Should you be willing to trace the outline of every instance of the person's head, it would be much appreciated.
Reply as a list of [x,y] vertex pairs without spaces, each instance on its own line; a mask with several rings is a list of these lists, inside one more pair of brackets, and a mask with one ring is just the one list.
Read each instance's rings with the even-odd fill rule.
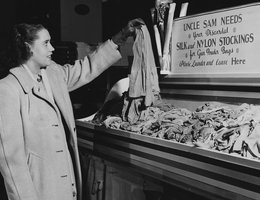
[[10,68],[16,67],[23,64],[29,63],[37,67],[43,67],[49,65],[51,61],[51,55],[54,49],[50,42],[51,38],[49,33],[47,29],[43,25],[39,24],[27,24],[23,23],[21,24],[15,25],[12,31],[11,39],[9,47],[10,64]]

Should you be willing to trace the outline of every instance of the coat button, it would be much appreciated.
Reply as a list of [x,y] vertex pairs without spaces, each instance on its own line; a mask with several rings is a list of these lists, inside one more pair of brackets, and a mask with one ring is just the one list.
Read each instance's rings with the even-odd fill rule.
[[76,192],[74,190],[73,192],[73,197],[77,196],[76,195]]

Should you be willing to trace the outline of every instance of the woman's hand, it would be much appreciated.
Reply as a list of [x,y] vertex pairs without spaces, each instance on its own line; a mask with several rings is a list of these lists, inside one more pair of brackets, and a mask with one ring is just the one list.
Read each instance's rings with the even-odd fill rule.
[[125,27],[118,33],[114,36],[113,35],[112,40],[115,44],[120,45],[124,44],[128,37],[134,35],[136,29],[140,29],[142,25],[145,25],[144,21],[140,18],[135,18],[137,19],[130,20],[127,25],[126,27]]

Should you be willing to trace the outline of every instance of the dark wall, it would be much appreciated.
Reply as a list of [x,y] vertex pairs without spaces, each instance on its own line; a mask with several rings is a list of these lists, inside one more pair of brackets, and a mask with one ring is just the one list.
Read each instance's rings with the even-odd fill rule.
[[47,27],[51,33],[51,35],[54,40],[58,40],[60,36],[60,17],[59,0],[16,0],[15,13],[16,13],[15,22],[18,23],[24,22],[29,23],[36,23],[34,24],[40,23]]
[[189,0],[190,4],[188,12],[189,16],[191,14],[196,14],[198,13],[210,11],[219,9],[232,7],[242,5],[256,2],[260,2],[259,0],[221,0],[200,0],[196,1],[192,0],[194,1],[190,1]]
[[135,18],[142,18],[146,23],[150,23],[150,8],[154,6],[154,1],[150,0],[133,0],[129,1],[123,0],[109,0],[103,3],[103,32],[104,38],[110,37],[118,31],[127,24],[128,21]]
[[1,24],[0,33],[0,50],[2,50],[6,44],[6,37],[9,32],[11,28],[13,23],[15,23],[15,0],[7,0],[5,4],[0,6],[0,20]]
[[[0,44],[3,44],[6,40],[3,38],[10,28],[15,23],[23,22],[34,23],[42,23],[49,29],[54,40],[60,40],[60,0],[9,0],[0,6],[0,20],[1,24],[0,35]],[[102,31],[104,40],[111,37],[118,32],[121,28],[125,26],[129,20],[139,17],[143,19],[148,26],[148,29],[151,29],[151,22],[150,9],[154,7],[155,1],[153,0],[102,0]],[[245,1],[241,0],[192,0],[188,1],[180,0],[174,0],[177,4],[176,11],[175,13],[178,13],[182,2],[189,2],[188,15],[234,6],[241,5],[247,3],[260,2],[260,0],[249,0]],[[0,45],[0,49],[2,46],[4,45]]]
[[[154,7],[155,3],[155,0],[108,0],[103,3],[103,33],[104,39],[110,37],[127,24],[128,20],[138,17],[142,18],[146,23],[148,25],[148,29],[151,29],[150,24],[151,26],[151,20],[150,9]],[[185,2],[189,2],[188,10],[187,15],[197,14],[198,13],[210,11],[218,9],[226,8],[239,5],[256,2],[260,2],[260,0],[246,0],[248,1],[240,0],[182,0],[174,0],[177,4],[175,13],[176,15],[180,12],[181,3]]]

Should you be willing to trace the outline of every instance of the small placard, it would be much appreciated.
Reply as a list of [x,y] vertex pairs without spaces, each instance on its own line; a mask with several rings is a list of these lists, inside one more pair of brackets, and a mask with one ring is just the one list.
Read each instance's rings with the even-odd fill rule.
[[175,75],[202,75],[231,74],[236,75],[251,74],[254,76],[260,73],[260,3],[252,4],[200,14],[182,18],[175,19],[173,23],[171,46],[171,72]]

